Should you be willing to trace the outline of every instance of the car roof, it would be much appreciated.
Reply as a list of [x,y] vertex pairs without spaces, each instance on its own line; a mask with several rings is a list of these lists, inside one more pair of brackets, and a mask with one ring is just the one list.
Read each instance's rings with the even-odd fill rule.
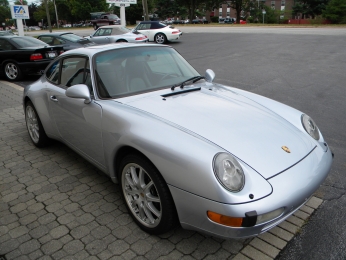
[[0,36],[0,37],[4,38],[3,37],[9,38],[7,37],[17,37],[17,35],[11,34],[5,34]]
[[156,23],[160,23],[160,21],[141,21],[140,24],[147,24]]
[[59,36],[65,34],[75,34],[71,32],[53,32],[51,33],[46,33],[38,35],[40,36]]
[[94,55],[97,53],[109,50],[118,49],[131,48],[148,47],[171,47],[167,45],[159,45],[151,43],[140,43],[142,44],[136,43],[116,43],[118,44],[110,43],[112,44],[101,45],[97,45],[86,47],[75,49],[65,52],[59,56],[62,56],[74,54]]
[[107,25],[99,27],[100,28],[120,28],[125,26],[119,25]]

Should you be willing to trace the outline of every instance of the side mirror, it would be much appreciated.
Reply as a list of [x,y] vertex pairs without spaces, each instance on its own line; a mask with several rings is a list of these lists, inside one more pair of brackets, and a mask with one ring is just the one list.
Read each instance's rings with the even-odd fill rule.
[[73,98],[85,99],[84,103],[87,104],[91,103],[91,98],[88,86],[84,84],[78,84],[70,87],[65,91],[65,95],[68,97]]
[[94,36],[91,34],[90,37],[91,38]]
[[212,83],[214,78],[215,78],[215,74],[213,70],[209,69],[207,69],[205,73],[205,80],[208,82]]

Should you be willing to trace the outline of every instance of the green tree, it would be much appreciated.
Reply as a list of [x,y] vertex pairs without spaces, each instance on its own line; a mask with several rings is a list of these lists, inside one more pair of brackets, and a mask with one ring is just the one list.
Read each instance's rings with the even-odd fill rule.
[[[177,16],[178,14],[182,15],[181,9],[182,11],[183,7],[182,9],[180,5],[178,5],[176,1],[172,2],[171,0],[157,0],[156,3],[156,12],[161,19],[165,19],[171,17]],[[184,8],[185,10],[187,9],[185,8]]]
[[343,24],[345,24],[346,22],[346,0],[330,0],[330,1],[327,5],[325,10],[323,12],[323,17],[324,17],[334,23]]
[[9,7],[9,3],[8,0],[0,0],[0,6],[7,7]]
[[11,15],[9,7],[9,4],[7,0],[0,0],[0,23],[1,27],[3,22],[4,23],[7,25],[12,24],[9,19],[11,19]]
[[328,2],[328,0],[301,0],[296,2],[294,6],[292,8],[292,13],[293,15],[302,14],[303,18],[309,17],[310,16],[315,19],[315,16],[321,15],[323,11],[324,11]]
[[236,12],[236,23],[239,24],[242,17],[241,16],[242,12],[246,10],[249,2],[246,0],[231,0],[231,5],[230,3],[231,8],[233,8]]
[[90,13],[93,12],[105,12],[109,11],[109,4],[107,4],[105,0],[69,0],[67,4],[74,21],[87,20],[91,19],[90,18]]

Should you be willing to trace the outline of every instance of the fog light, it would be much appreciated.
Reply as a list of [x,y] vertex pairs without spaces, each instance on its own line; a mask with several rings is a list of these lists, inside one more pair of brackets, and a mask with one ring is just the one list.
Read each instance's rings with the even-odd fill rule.
[[279,208],[279,209],[263,214],[257,216],[257,217],[256,225],[259,224],[267,222],[272,220],[278,217],[284,212],[284,208]]
[[214,212],[208,211],[207,214],[209,219],[213,221],[222,225],[224,225],[234,227],[240,227],[242,226],[243,218],[235,217],[231,217],[222,215]]

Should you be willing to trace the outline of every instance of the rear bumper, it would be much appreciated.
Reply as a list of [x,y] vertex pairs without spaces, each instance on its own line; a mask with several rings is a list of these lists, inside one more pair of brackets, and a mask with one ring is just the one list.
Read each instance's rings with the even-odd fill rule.
[[179,40],[182,34],[182,32],[178,33],[180,34],[175,34],[167,35],[167,40],[170,41],[174,41]]
[[[268,180],[273,188],[273,192],[268,196],[259,200],[248,203],[231,205],[210,200],[188,192],[175,187],[169,186],[175,203],[181,224],[183,228],[195,230],[206,233],[213,236],[224,238],[241,238],[255,236],[265,232],[274,227],[286,219],[307,202],[307,201],[319,187],[323,182],[329,173],[332,163],[332,154],[330,150],[325,151],[319,147],[317,147],[311,154],[298,164],[284,172]],[[256,211],[258,215],[264,214],[280,208],[284,208],[283,213],[278,217],[263,223],[250,227],[230,227],[219,224],[212,221],[207,217],[207,211],[212,211],[226,216],[237,217],[245,217],[246,212]]]
[[46,60],[44,61],[38,61],[28,62],[18,63],[19,66],[24,75],[42,75],[47,66],[49,65],[52,60]]

